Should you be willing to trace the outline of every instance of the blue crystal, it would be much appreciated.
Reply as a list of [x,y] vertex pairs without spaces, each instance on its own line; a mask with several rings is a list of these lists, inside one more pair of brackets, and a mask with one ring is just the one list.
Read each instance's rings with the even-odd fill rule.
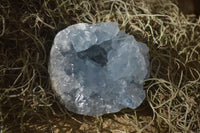
[[143,83],[140,83],[149,76],[149,62],[148,47],[144,44],[135,40],[134,36],[126,34],[125,32],[119,30],[117,22],[109,22],[107,23],[91,24],[81,23],[70,26],[59,32],[56,36],[50,53],[49,72],[53,88],[60,98],[62,102],[66,107],[69,110],[76,113],[85,115],[98,116],[104,114],[117,112],[124,108],[131,108],[133,109],[139,106],[145,98],[145,92],[143,89]]

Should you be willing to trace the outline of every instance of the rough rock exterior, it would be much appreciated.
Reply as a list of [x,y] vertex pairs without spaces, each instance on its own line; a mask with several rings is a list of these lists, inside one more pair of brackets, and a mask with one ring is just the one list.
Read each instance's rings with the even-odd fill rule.
[[117,23],[113,22],[108,23],[90,24],[82,23],[76,24],[68,27],[57,34],[54,40],[50,55],[49,72],[53,88],[60,98],[68,110],[80,114],[95,116],[98,116],[104,114],[117,112],[124,108],[131,108],[133,109],[139,106],[145,98],[145,92],[143,89],[142,81],[149,76],[149,69],[148,48],[145,44],[136,41],[132,35],[129,35],[124,32],[119,30]]

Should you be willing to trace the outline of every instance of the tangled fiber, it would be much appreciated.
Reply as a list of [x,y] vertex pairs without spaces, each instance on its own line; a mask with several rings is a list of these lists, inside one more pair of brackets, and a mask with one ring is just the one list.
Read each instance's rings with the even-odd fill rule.
[[[1,0],[0,9],[0,133],[17,132],[106,132],[104,133],[132,132],[198,132],[200,125],[200,20],[194,16],[186,16],[181,13],[176,5],[169,1],[125,0],[44,0],[20,0],[16,1],[10,0]],[[49,52],[52,45],[53,39],[57,32],[73,24],[82,22],[89,23],[110,22],[108,21],[115,21],[119,23],[120,29],[135,36],[137,40],[146,43],[150,49],[150,53],[151,77],[145,81],[145,88],[147,97],[143,104],[136,110],[126,109],[114,114],[109,114],[98,117],[93,117],[78,115],[68,111],[60,103],[52,90],[47,69],[48,64]]]

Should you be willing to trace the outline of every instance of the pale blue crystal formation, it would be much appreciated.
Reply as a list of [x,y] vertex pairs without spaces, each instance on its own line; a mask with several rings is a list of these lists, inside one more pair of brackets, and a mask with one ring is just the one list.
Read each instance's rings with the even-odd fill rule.
[[124,108],[129,108],[133,109],[139,106],[146,97],[142,81],[149,77],[149,59],[148,55],[149,49],[144,43],[138,42],[135,40],[134,36],[126,34],[125,32],[119,30],[117,22],[108,22],[106,23],[93,24],[81,23],[72,25],[61,31],[56,36],[50,53],[49,72],[53,88],[58,95],[65,106],[68,110],[80,114],[94,116],[117,112]]

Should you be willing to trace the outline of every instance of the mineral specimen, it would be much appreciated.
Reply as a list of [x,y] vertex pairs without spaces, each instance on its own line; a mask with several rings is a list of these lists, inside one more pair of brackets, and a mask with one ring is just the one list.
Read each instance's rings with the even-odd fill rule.
[[53,88],[58,95],[65,106],[69,110],[76,113],[93,116],[98,116],[104,114],[117,112],[124,108],[131,108],[133,109],[139,106],[145,98],[145,92],[143,89],[143,83],[140,83],[149,76],[149,71],[148,48],[145,44],[136,41],[132,35],[129,35],[124,32],[119,30],[117,22],[109,22],[107,23],[92,24],[82,23],[76,24],[68,27],[57,34],[54,40],[50,55],[49,72]]

